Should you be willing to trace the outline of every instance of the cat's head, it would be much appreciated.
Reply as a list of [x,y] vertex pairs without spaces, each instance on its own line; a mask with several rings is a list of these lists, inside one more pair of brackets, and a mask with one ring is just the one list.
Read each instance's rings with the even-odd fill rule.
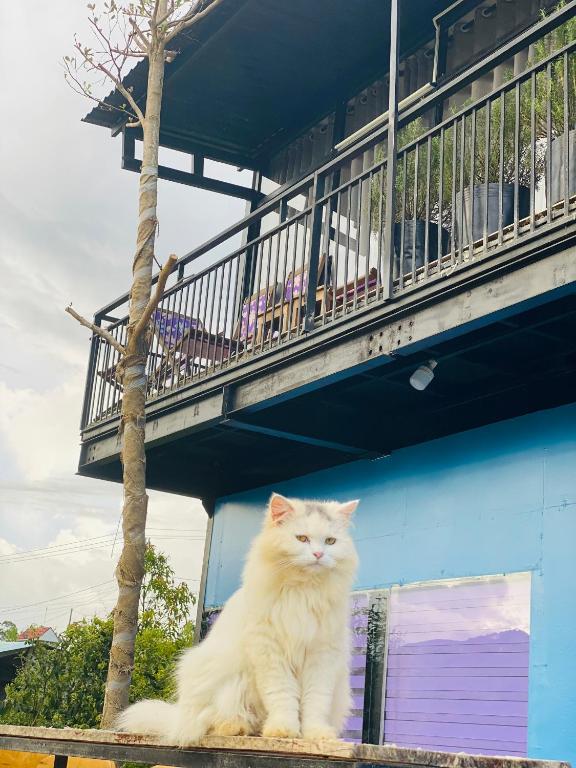
[[308,572],[322,573],[329,569],[341,567],[355,568],[357,558],[355,548],[349,532],[351,518],[358,504],[357,500],[344,503],[333,501],[311,501],[288,498],[274,493],[269,501],[264,528],[264,535],[269,555],[281,565],[291,568],[304,569]]

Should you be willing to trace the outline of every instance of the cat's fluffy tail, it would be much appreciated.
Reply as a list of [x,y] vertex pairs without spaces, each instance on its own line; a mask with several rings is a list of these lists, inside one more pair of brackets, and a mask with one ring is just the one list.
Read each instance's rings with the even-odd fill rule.
[[122,731],[150,735],[156,735],[166,737],[173,727],[177,709],[177,705],[159,700],[143,700],[130,706],[120,714],[116,722],[116,727]]

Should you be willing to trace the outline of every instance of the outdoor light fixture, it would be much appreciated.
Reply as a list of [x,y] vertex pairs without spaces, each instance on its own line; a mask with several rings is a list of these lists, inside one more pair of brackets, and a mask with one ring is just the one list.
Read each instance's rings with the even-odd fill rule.
[[425,364],[420,366],[414,371],[410,378],[410,383],[412,387],[419,391],[423,390],[430,384],[434,377],[434,369],[437,365],[437,360],[430,360]]

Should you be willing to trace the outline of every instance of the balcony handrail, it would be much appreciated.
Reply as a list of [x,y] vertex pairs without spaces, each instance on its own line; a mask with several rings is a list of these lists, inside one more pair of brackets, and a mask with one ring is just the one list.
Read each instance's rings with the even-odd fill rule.
[[[576,0],[569,0],[564,7],[555,10],[519,35],[506,42],[490,54],[463,71],[439,83],[435,89],[416,104],[409,106],[398,115],[398,129],[423,115],[437,104],[444,101],[477,79],[559,26],[576,12]],[[299,191],[313,183],[314,179],[333,172],[350,160],[372,147],[384,138],[388,130],[388,124],[378,125],[370,135],[362,137],[339,152],[334,150],[326,162],[287,187],[281,187],[269,196],[251,213],[180,258],[175,265],[175,271],[194,261],[259,221],[269,213],[273,212],[281,201],[294,197]],[[129,301],[129,291],[120,296],[94,313],[97,321]],[[509,88],[526,74],[526,71],[501,86],[499,90]],[[447,120],[432,128],[430,132],[436,131],[456,116],[452,115]],[[474,109],[477,104],[465,107],[462,112]],[[158,273],[151,278],[153,286],[157,281]],[[486,100],[484,95],[478,103]],[[312,205],[317,204],[318,200],[313,200]],[[550,58],[559,54],[555,52]]]
[[418,144],[422,143],[429,137],[448,127],[461,118],[476,111],[488,100],[496,94],[501,94],[506,91],[514,90],[517,84],[530,79],[535,72],[545,69],[548,64],[568,53],[576,50],[576,39],[565,46],[554,51],[545,58],[539,60],[491,91],[484,94],[474,101],[467,104],[430,128],[413,140],[400,148],[402,152],[410,151]]

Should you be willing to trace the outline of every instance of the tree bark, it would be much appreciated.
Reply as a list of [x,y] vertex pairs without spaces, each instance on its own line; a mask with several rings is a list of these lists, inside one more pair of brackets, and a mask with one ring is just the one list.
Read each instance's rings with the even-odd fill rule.
[[[135,332],[137,324],[142,317],[150,299],[156,229],[158,151],[161,103],[164,74],[164,43],[153,38],[149,53],[149,66],[145,120],[143,124],[143,158],[139,186],[139,216],[136,251],[133,263],[133,275],[125,356],[122,361],[123,375],[123,394],[121,416],[124,499],[123,506],[123,548],[116,570],[119,592],[114,614],[114,627],[101,728],[112,728],[118,715],[129,704],[129,692],[134,663],[134,647],[138,624],[138,610],[141,586],[144,574],[145,532],[148,498],[146,493],[145,404],[147,387],[146,364],[150,341],[149,332]],[[159,2],[159,14],[165,13],[166,3]]]

